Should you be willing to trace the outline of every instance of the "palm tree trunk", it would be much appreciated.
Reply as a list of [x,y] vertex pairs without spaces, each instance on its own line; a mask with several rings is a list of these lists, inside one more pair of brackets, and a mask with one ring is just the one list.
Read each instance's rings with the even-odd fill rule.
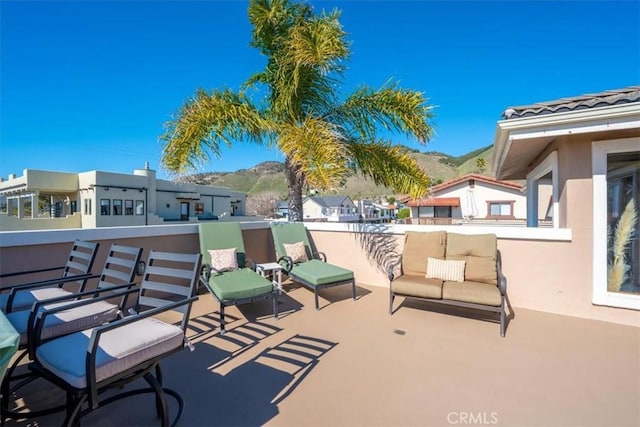
[[302,195],[304,180],[304,175],[299,170],[299,166],[292,164],[289,158],[285,158],[285,172],[288,188],[288,199],[289,203],[288,212],[288,220],[294,222],[298,222],[303,220]]

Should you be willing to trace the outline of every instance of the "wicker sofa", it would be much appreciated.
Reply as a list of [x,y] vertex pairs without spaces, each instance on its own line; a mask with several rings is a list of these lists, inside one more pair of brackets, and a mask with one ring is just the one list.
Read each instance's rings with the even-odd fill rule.
[[487,311],[498,314],[500,322],[500,334],[504,337],[506,328],[507,316],[506,279],[502,274],[496,236],[491,234],[467,235],[442,231],[428,232],[409,232],[405,234],[403,252],[399,262],[387,268],[390,282],[390,296],[389,313],[393,315],[393,303],[395,296],[418,298],[435,303]]

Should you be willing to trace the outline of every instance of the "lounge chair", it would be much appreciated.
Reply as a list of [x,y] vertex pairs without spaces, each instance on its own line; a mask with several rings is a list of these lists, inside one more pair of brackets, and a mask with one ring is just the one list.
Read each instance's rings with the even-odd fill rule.
[[83,291],[87,281],[91,276],[91,270],[99,247],[98,243],[75,240],[65,265],[61,266],[28,271],[24,271],[2,274],[0,278],[6,278],[45,273],[62,270],[61,276],[33,282],[8,286],[0,289],[0,302],[0,307],[6,313],[28,309],[36,301],[55,297],[68,293],[62,288],[66,283],[76,282],[78,286],[77,292]]
[[356,300],[355,278],[352,271],[326,262],[326,256],[323,252],[314,253],[311,248],[306,229],[302,223],[272,223],[271,230],[274,241],[276,254],[287,275],[297,282],[314,291],[316,310],[319,310],[318,293],[319,289],[348,284],[352,285],[353,299]]
[[[177,352],[190,345],[186,335],[191,305],[196,299],[195,294],[201,258],[200,254],[182,254],[151,251],[139,290],[131,290],[122,292],[138,292],[137,304],[129,311],[131,315],[107,324],[41,343],[36,343],[33,362],[29,365],[29,369],[66,391],[67,399],[66,403],[67,413],[64,425],[79,424],[81,417],[105,405],[130,396],[151,392],[155,394],[156,409],[164,427],[169,425],[169,414],[166,395],[172,396],[179,405],[172,424],[176,424],[182,414],[184,404],[179,394],[172,390],[163,388],[160,361],[165,357]],[[144,378],[150,387],[119,392],[100,401],[101,394],[107,390],[120,389],[139,378]],[[36,323],[45,323],[48,315],[54,315],[60,309],[46,310]],[[169,317],[173,320],[178,318],[176,323],[169,323],[165,320]],[[163,315],[163,321],[154,316]],[[86,402],[88,407],[82,410]]]
[[240,226],[237,222],[225,222],[221,223],[199,223],[199,233],[201,253],[203,261],[201,281],[206,288],[220,304],[220,322],[221,334],[226,333],[224,307],[249,303],[260,300],[272,299],[275,319],[278,319],[278,291],[270,280],[263,277],[255,271],[255,263],[246,257],[242,233]]
[[[9,396],[29,381],[17,383],[13,389],[10,382],[30,377],[28,374],[13,375],[23,358],[28,355],[33,359],[35,340],[34,335],[38,336],[41,342],[100,325],[117,319],[121,314],[127,300],[126,294],[114,298],[114,292],[135,287],[133,282],[140,262],[142,248],[112,244],[107,257],[101,274],[88,277],[87,279],[99,278],[95,289],[76,293],[57,288],[59,296],[34,302],[30,310],[15,311],[7,314],[6,319],[19,335],[19,350],[24,350],[13,362],[7,371],[7,375],[2,382],[2,398],[0,404],[3,418],[9,416],[32,417],[52,412],[48,409],[42,412],[32,411],[28,414],[18,413],[9,410]],[[56,314],[48,317],[48,321],[40,324],[40,330],[35,329],[36,321],[46,309],[61,308]],[[85,298],[92,298],[92,302],[88,304],[80,303],[78,307],[74,307],[77,301]]]

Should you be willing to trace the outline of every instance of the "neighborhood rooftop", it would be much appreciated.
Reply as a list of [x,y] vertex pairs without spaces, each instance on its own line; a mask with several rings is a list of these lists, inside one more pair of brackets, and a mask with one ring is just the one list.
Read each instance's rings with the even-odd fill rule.
[[595,108],[628,103],[640,102],[640,86],[631,86],[626,88],[614,90],[609,90],[598,93],[586,94],[574,97],[563,98],[551,101],[534,103],[536,104],[510,107],[505,110],[503,114],[503,119],[511,119],[529,117],[571,111]]

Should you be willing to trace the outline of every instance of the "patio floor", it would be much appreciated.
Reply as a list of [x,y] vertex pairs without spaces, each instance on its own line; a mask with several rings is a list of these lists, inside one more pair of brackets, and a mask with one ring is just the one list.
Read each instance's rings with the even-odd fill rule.
[[[403,304],[392,316],[387,315],[388,289],[358,286],[358,301],[352,302],[348,286],[329,289],[321,293],[321,311],[314,311],[312,291],[291,286],[282,297],[280,321],[273,320],[268,302],[228,310],[228,334],[217,335],[218,306],[209,295],[202,295],[192,311],[191,332],[196,351],[179,353],[164,360],[165,385],[180,392],[186,402],[181,426],[434,426],[463,425],[540,426],[640,426],[640,329],[636,328],[515,308],[515,318],[510,322],[505,339],[499,336],[499,324],[468,316],[452,315],[427,303],[396,298],[396,306]],[[158,425],[151,395],[142,395],[101,408],[81,421],[87,426],[131,426]],[[39,380],[25,390],[25,405],[46,403],[52,396],[45,382]],[[60,425],[62,414],[37,419],[10,421],[7,425]]]

